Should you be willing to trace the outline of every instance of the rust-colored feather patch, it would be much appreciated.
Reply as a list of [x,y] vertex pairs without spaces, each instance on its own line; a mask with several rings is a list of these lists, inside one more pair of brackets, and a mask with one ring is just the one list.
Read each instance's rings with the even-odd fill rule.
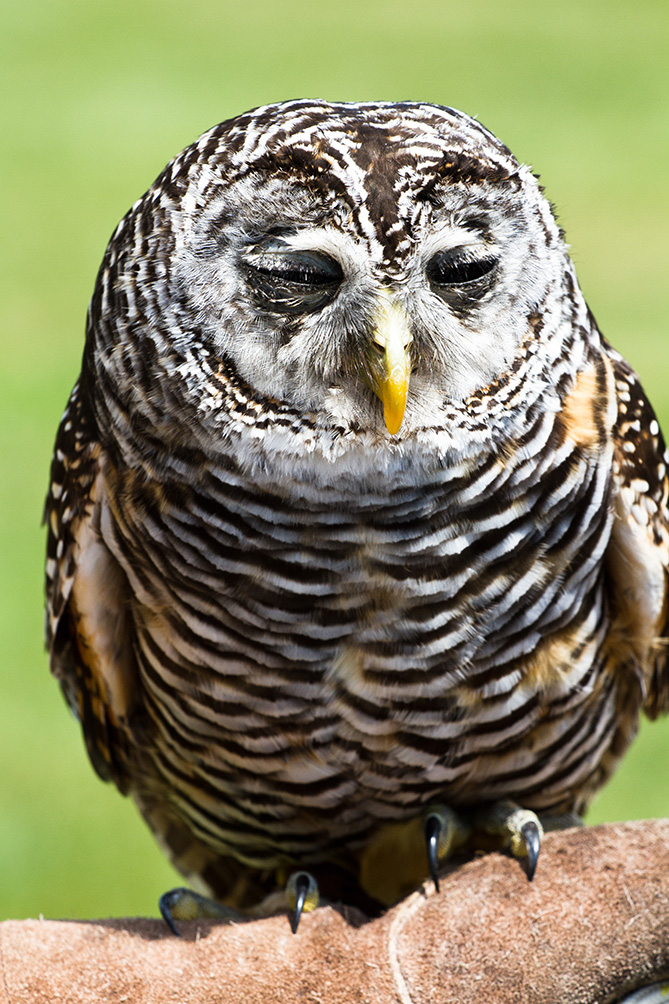
[[592,365],[578,373],[574,382],[564,399],[560,419],[566,437],[579,447],[594,447],[609,435],[615,418],[615,389],[612,368],[608,360],[603,360],[598,366]]

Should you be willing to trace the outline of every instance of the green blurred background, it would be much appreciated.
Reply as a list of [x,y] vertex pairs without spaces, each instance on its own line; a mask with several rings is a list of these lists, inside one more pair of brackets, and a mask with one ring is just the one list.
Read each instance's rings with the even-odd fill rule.
[[[267,101],[304,96],[338,99],[422,99],[455,106],[477,116],[540,174],[570,240],[583,288],[604,332],[635,364],[667,430],[669,426],[669,351],[667,347],[669,180],[669,6],[665,0],[560,0],[495,0],[384,2],[379,0],[207,2],[203,0],[25,0],[4,6],[0,16],[3,203],[0,396],[1,476],[0,569],[0,916],[94,917],[156,912],[157,895],[177,882],[129,801],[97,780],[86,759],[78,729],[48,673],[42,638],[42,505],[56,425],[79,367],[86,306],[105,244],[116,222],[175,153],[215,122]],[[592,807],[590,822],[669,815],[669,722],[647,725],[613,781]]]

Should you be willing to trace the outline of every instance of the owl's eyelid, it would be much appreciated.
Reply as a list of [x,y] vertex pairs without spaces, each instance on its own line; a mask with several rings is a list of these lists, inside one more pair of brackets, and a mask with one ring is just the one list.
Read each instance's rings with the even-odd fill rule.
[[496,248],[485,245],[477,244],[470,245],[459,245],[442,249],[431,256],[431,260],[440,257],[448,258],[454,261],[460,260],[475,261],[498,259],[499,254]]
[[468,295],[478,299],[493,280],[499,265],[499,253],[492,248],[478,245],[472,255],[470,246],[450,248],[438,252],[429,259],[425,267],[426,274],[433,288],[441,291],[440,295]]
[[322,280],[328,279],[332,284],[339,284],[343,277],[343,271],[339,262],[328,255],[311,249],[301,250],[286,248],[264,249],[252,254],[244,255],[244,262],[248,268],[264,272],[276,272],[278,276],[283,272],[289,272],[300,269],[311,270],[315,276],[319,275]]
[[455,231],[451,231],[447,234],[437,232],[431,235],[424,241],[420,250],[420,258],[424,269],[429,269],[431,263],[441,257],[450,257],[454,260],[458,259],[474,261],[494,258],[499,259],[501,252],[500,248],[493,242],[488,242],[476,237],[470,232],[459,229]]
[[341,264],[335,250],[328,247],[323,247],[321,242],[296,240],[287,234],[286,238],[273,236],[254,243],[242,252],[242,257],[249,265],[262,258],[276,256],[277,260],[283,257],[288,258],[295,257],[300,255],[311,256],[316,260],[322,260],[326,265],[333,262],[341,268]]
[[476,244],[461,245],[439,249],[426,258],[425,266],[428,271],[440,262],[447,263],[451,265],[480,264],[491,263],[491,269],[499,263],[500,255],[498,249],[486,245]]

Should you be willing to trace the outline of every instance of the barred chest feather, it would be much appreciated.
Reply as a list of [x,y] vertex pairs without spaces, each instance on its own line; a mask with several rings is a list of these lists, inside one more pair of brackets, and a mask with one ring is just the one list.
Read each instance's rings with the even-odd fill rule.
[[[334,462],[328,484],[297,471],[274,491],[265,476],[261,485],[230,462],[156,484],[116,468],[108,472],[107,499],[101,517],[101,535],[127,575],[134,596],[138,665],[153,733],[153,762],[194,831],[253,866],[269,866],[287,854],[322,855],[344,835],[351,846],[381,820],[407,818],[437,796],[458,804],[509,794],[536,808],[560,807],[600,762],[615,725],[616,699],[610,676],[601,675],[608,622],[602,560],[612,527],[609,498],[612,446],[602,439],[608,406],[605,399],[596,422],[591,417],[587,442],[565,424],[570,412],[537,411],[522,437],[453,465],[438,465],[420,455],[384,476],[356,481]],[[270,811],[271,837],[260,821]]]

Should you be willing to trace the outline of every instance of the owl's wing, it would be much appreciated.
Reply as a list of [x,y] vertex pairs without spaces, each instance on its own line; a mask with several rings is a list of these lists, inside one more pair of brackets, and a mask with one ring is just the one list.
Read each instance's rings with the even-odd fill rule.
[[127,579],[98,533],[104,491],[103,470],[105,455],[96,437],[95,425],[77,384],[72,393],[58,430],[51,470],[51,482],[45,508],[45,519],[48,529],[46,576],[47,615],[46,630],[52,672],[59,680],[69,706],[81,722],[89,756],[98,774],[105,780],[113,780],[123,792],[127,787],[124,766],[122,720],[129,716],[135,697],[136,678],[129,611]]
[[614,492],[614,521],[607,559],[618,644],[630,654],[621,662],[641,668],[644,709],[651,718],[669,710],[669,662],[667,648],[669,632],[668,599],[669,567],[669,483],[667,473],[669,458],[658,422],[635,373],[623,358],[607,345],[607,353],[613,365],[618,412],[613,430],[614,446],[613,472]]

